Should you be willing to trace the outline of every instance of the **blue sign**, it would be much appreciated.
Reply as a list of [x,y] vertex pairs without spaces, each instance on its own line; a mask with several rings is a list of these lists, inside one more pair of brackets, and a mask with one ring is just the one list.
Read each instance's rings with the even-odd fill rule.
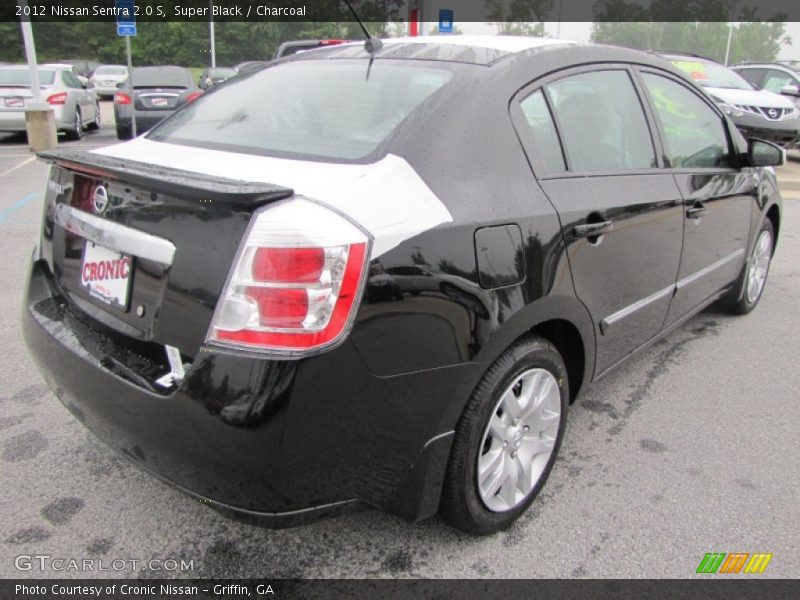
[[120,36],[135,36],[137,33],[135,15],[134,0],[115,0],[115,7],[117,10],[117,34]]
[[118,21],[117,26],[117,36],[137,36],[137,28],[135,22],[127,22],[123,23]]
[[453,29],[454,11],[450,9],[440,9],[439,14],[439,22],[438,29],[440,33],[452,33]]

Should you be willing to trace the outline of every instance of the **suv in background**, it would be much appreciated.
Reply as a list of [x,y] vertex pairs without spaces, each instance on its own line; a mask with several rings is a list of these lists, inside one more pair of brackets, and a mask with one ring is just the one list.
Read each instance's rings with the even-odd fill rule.
[[691,54],[671,53],[660,54],[689,76],[705,90],[731,119],[745,137],[753,137],[773,142],[785,148],[792,148],[796,146],[800,137],[800,114],[797,107],[787,98],[779,94],[764,90],[755,89],[748,81],[731,69],[707,58]]
[[731,67],[742,77],[757,88],[786,96],[795,104],[796,108],[800,109],[800,67],[779,63],[745,63]]

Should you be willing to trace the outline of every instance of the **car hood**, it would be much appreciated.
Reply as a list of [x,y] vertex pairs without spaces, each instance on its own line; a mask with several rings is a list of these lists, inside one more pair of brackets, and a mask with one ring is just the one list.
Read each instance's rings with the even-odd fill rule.
[[764,90],[750,90],[710,87],[704,87],[706,92],[724,102],[735,105],[754,106],[768,108],[794,108],[794,104],[788,99],[782,95]]
[[104,155],[237,180],[272,184],[291,188],[298,194],[321,202],[349,216],[373,236],[372,258],[377,257],[406,240],[438,225],[453,221],[450,212],[410,165],[401,157],[391,154],[371,164],[343,164],[288,159],[237,153],[170,144],[139,137],[134,140],[91,151]]

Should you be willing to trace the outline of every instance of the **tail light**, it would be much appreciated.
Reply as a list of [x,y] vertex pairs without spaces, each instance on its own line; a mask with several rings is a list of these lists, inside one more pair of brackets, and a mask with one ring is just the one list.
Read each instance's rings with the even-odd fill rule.
[[187,96],[186,101],[188,103],[193,101],[202,95],[203,91],[194,91]]
[[132,100],[130,96],[123,92],[116,92],[114,96],[114,103],[122,105],[127,105],[132,104]]
[[325,39],[319,41],[319,45],[322,46],[339,45],[347,42],[347,40],[341,39]]
[[300,355],[314,353],[335,345],[346,336],[355,314],[363,287],[371,240],[360,228],[339,214],[305,198],[294,199],[263,208],[254,215],[214,314],[207,339],[211,343],[230,347],[257,350],[280,355]]
[[51,105],[65,105],[67,98],[67,92],[62,92],[51,95],[47,98],[47,102]]

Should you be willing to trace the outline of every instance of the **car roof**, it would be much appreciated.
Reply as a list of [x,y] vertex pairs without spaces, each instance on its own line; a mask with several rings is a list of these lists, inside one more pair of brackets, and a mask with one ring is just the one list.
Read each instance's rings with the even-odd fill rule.
[[411,43],[462,46],[498,50],[510,53],[516,53],[535,48],[554,45],[579,43],[570,40],[566,40],[525,36],[485,35],[458,35],[456,36],[423,36],[392,38],[382,40],[384,44]]
[[[516,36],[460,35],[456,36],[425,36],[394,38],[388,38],[382,41],[384,45],[377,57],[383,59],[408,60],[420,60],[461,63],[485,66],[489,66],[505,58],[527,51],[534,51],[541,48],[577,46],[585,45],[578,42],[554,39]],[[311,52],[298,53],[279,59],[281,61],[327,59],[369,58],[362,40],[319,48]]]
[[[26,64],[10,64],[6,65],[0,65],[5,70],[29,70],[29,66]],[[41,64],[36,67],[42,70],[42,68],[46,69],[65,68],[70,68],[72,65],[48,64]]]

